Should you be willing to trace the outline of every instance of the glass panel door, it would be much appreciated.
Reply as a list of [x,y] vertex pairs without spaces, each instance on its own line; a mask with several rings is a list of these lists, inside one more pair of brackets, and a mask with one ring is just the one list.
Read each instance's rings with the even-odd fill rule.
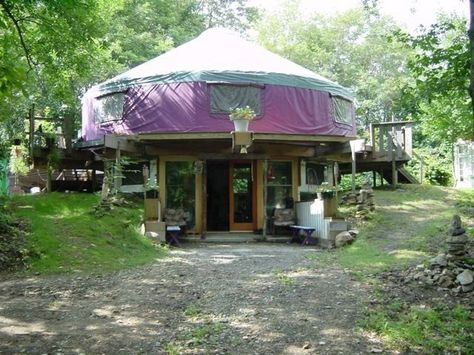
[[254,229],[255,199],[254,200],[255,184],[253,164],[250,160],[249,162],[231,162],[230,165],[229,177],[230,197],[230,231],[250,231]]

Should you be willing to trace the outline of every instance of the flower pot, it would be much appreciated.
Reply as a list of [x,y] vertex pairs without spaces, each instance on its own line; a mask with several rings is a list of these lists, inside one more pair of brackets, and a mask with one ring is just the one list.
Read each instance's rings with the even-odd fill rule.
[[147,190],[145,193],[147,199],[157,199],[159,195],[158,191],[156,190]]
[[321,195],[323,199],[329,199],[333,197],[334,197],[334,191],[325,191],[321,192]]
[[241,119],[235,119],[233,120],[235,131],[238,132],[244,132],[248,131],[249,123],[250,122],[249,120]]

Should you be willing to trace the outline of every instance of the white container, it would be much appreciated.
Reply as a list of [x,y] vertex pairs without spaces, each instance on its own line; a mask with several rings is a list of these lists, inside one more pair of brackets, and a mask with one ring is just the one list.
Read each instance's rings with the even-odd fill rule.
[[246,132],[248,131],[249,123],[250,121],[242,119],[235,119],[233,120],[235,131],[238,132]]

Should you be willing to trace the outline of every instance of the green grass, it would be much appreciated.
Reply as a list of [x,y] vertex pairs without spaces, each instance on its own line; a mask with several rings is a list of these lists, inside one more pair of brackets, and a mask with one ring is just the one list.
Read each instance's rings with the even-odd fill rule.
[[[356,242],[346,248],[335,250],[334,255],[335,260],[345,268],[349,268],[359,275],[376,273],[395,266],[403,266],[414,263],[436,253],[445,248],[446,231],[453,214],[462,212],[456,206],[456,202],[461,193],[474,199],[472,192],[458,192],[454,189],[425,185],[404,185],[401,191],[381,190],[375,190],[376,211],[370,214],[370,219],[356,226],[360,232]],[[350,213],[350,208],[344,208],[343,213]],[[463,216],[464,223],[469,216]]]
[[283,286],[288,287],[293,286],[294,284],[294,279],[282,271],[274,271],[273,273],[274,277],[278,280],[279,284],[280,282]]
[[[402,268],[410,264],[423,262],[430,256],[444,250],[447,229],[453,214],[460,214],[465,225],[474,223],[474,189],[460,190],[424,185],[405,185],[401,191],[375,190],[376,210],[370,215],[370,219],[356,226],[360,231],[359,238],[351,245],[320,256],[319,262],[334,262],[349,270],[358,278],[377,285],[381,281],[374,277],[377,273],[393,267]],[[369,310],[362,323],[363,329],[375,332],[385,339],[387,347],[402,352],[416,351],[423,353],[474,353],[474,324],[469,310],[460,306],[450,308],[441,305],[435,308],[424,305],[407,304],[402,301],[395,301]],[[375,294],[380,300],[388,296],[383,293],[379,295],[375,289]],[[473,227],[467,227],[467,234],[474,236]],[[345,207],[343,213],[350,214],[351,208]]]
[[370,311],[366,319],[362,325],[369,330],[374,331],[383,337],[386,343],[390,348],[400,350],[404,352],[417,351],[424,353],[449,353],[470,354],[474,353],[474,323],[471,318],[470,311],[460,306],[449,309],[441,307],[435,308],[412,306],[396,302],[376,311]]
[[96,194],[74,193],[53,193],[49,194],[18,196],[13,198],[11,202],[16,215],[29,223],[31,228],[28,234],[28,247],[36,256],[28,259],[29,271],[39,273],[76,272],[101,272],[130,267],[147,263],[164,255],[165,251],[161,248],[153,245],[151,241],[141,235],[139,231],[139,224],[143,211],[141,206],[134,204],[132,208],[116,207],[108,214],[99,218],[91,213],[93,206],[98,203],[99,198]]

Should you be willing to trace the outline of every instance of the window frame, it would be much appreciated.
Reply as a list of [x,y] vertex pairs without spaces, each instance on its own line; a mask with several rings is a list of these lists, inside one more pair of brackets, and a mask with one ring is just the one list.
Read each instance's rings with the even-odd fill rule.
[[[116,92],[110,93],[96,97],[93,99],[95,100],[94,105],[94,120],[96,124],[101,125],[107,125],[111,124],[115,122],[119,122],[124,120],[124,117],[123,117],[125,109],[126,91],[119,91],[121,92]],[[105,100],[112,97],[116,96],[119,95],[122,97],[121,113],[120,117],[117,117],[112,119],[100,120],[99,117],[98,112],[98,108],[103,106],[100,102],[101,100]]]
[[[340,95],[334,94],[329,94],[330,102],[330,109],[335,123],[349,126],[353,126],[354,124],[354,113],[353,115],[354,109],[353,110],[354,102]],[[335,102],[338,101],[347,102],[349,105],[350,120],[349,122],[347,121],[338,119],[338,117],[336,113]]]
[[[265,85],[263,84],[243,82],[239,83],[233,82],[225,82],[218,81],[214,82],[207,82],[208,89],[209,105],[209,115],[214,116],[229,115],[232,109],[232,108],[226,111],[213,111],[213,106],[212,104],[213,100],[213,96],[212,92],[214,87],[221,86],[225,86],[239,88],[254,88],[259,89],[259,96],[256,101],[260,109],[259,110],[255,110],[256,116],[254,119],[260,119],[264,114],[264,103]],[[245,103],[236,107],[241,107],[250,106]]]

